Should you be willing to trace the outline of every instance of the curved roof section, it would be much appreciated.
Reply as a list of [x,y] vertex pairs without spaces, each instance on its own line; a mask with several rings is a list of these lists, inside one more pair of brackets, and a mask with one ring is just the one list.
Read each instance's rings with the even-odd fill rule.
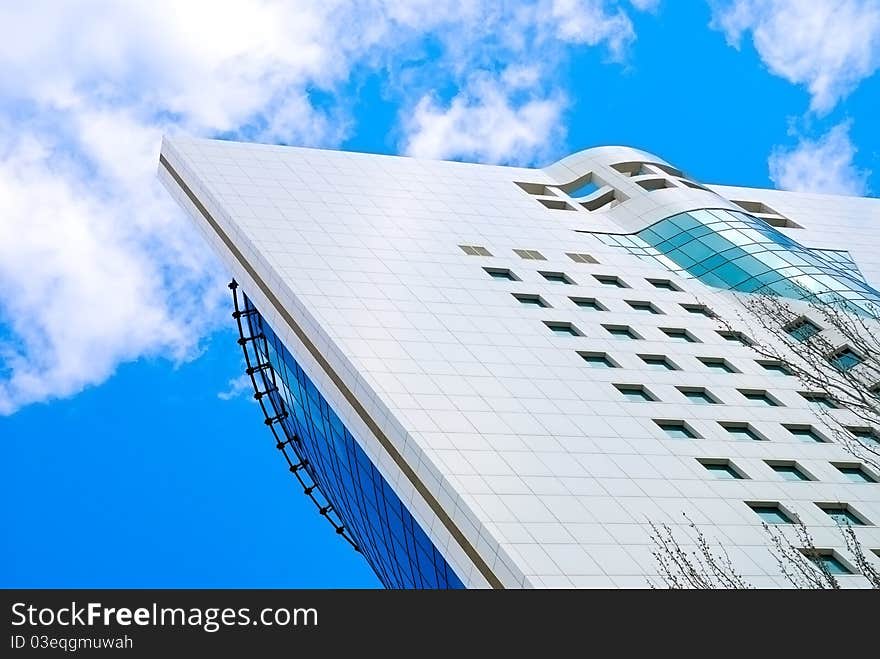
[[577,170],[585,161],[592,162],[598,162],[609,166],[614,163],[634,161],[663,164],[669,167],[675,166],[656,155],[633,147],[618,145],[608,145],[593,147],[578,151],[542,168],[546,172],[550,173],[557,168],[573,170]]

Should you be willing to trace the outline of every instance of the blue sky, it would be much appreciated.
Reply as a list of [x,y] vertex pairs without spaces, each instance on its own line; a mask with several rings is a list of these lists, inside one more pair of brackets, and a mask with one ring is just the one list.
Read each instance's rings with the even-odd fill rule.
[[376,587],[378,583],[363,561],[332,533],[294,486],[253,404],[236,384],[242,365],[231,324],[226,274],[154,178],[162,132],[499,163],[543,165],[578,149],[604,144],[628,144],[659,154],[701,181],[832,193],[877,195],[880,147],[876,116],[880,101],[880,4],[875,0],[735,0],[685,3],[668,0],[537,0],[515,3],[450,0],[242,2],[133,2],[37,0],[0,6],[0,485],[3,499],[0,586],[83,586]]

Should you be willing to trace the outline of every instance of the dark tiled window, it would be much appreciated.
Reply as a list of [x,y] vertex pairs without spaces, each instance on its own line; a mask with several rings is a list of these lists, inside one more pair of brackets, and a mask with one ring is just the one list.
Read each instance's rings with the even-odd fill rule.
[[615,384],[614,386],[627,400],[634,401],[654,401],[658,399],[645,387],[643,385],[627,384]]
[[829,396],[820,392],[798,392],[802,397],[809,402],[820,406],[827,409],[838,409],[841,407]]
[[631,328],[627,326],[615,325],[603,325],[603,327],[608,333],[617,338],[626,339],[640,339],[641,337]]
[[588,264],[595,264],[599,261],[589,254],[583,253],[565,253],[572,261],[579,263]]
[[677,439],[694,439],[700,436],[683,421],[667,420],[653,420],[670,438]]
[[801,550],[807,557],[812,562],[821,567],[831,575],[849,575],[854,574],[852,570],[830,550]]
[[529,260],[546,260],[544,256],[540,252],[536,250],[520,249],[513,249],[514,253],[524,259]]
[[793,375],[789,368],[781,361],[769,360],[760,360],[756,362],[766,371],[773,374],[789,376]]
[[698,315],[702,315],[709,318],[713,318],[714,314],[709,308],[704,305],[700,304],[684,304],[680,304],[687,312]]
[[678,389],[690,402],[698,404],[717,404],[720,402],[704,388],[696,387],[678,387]]
[[514,298],[518,300],[522,305],[533,306],[543,308],[547,308],[551,306],[538,295],[532,294],[512,294]]
[[862,465],[853,463],[847,463],[843,464],[834,464],[840,473],[846,477],[849,481],[857,483],[876,483],[877,481]]
[[458,245],[466,254],[471,255],[491,257],[493,255],[484,247],[480,246],[462,245]]
[[691,333],[684,329],[680,328],[660,328],[661,331],[668,337],[673,340],[692,343],[699,342]]
[[590,368],[617,368],[617,364],[605,353],[591,352],[581,352],[580,355]]
[[650,302],[646,301],[627,301],[627,303],[633,310],[643,312],[654,314],[662,314],[662,312],[654,305]]
[[582,308],[598,311],[606,311],[605,307],[594,298],[574,297],[570,297],[571,301],[576,305]]
[[719,422],[722,427],[734,438],[755,441],[764,441],[765,439],[747,423],[743,422]]
[[824,437],[817,432],[811,425],[789,424],[785,424],[783,425],[790,434],[802,441],[811,442],[822,443],[827,441]]
[[754,402],[758,402],[768,406],[776,407],[782,405],[776,399],[763,390],[739,389],[738,391],[747,399]]
[[792,524],[793,521],[790,515],[776,503],[746,503],[766,524]]
[[723,330],[716,332],[725,340],[731,342],[736,342],[747,347],[751,346],[753,342],[750,339],[740,332]]
[[728,460],[724,459],[698,459],[705,469],[715,477],[723,480],[742,479],[744,478],[743,474]]
[[619,277],[611,275],[594,275],[594,278],[600,283],[604,285],[617,287],[620,288],[629,288]]
[[847,431],[855,437],[860,440],[880,445],[880,434],[872,428],[864,427],[846,427]]
[[484,268],[484,271],[493,278],[502,280],[515,281],[519,281],[519,279],[511,270],[502,268]]
[[640,359],[647,365],[654,370],[680,370],[674,363],[665,356],[661,355],[639,355]]
[[834,353],[834,354],[828,358],[832,365],[837,369],[841,371],[847,371],[855,367],[863,361],[862,357],[849,348],[844,348]]
[[673,291],[679,291],[682,290],[670,281],[665,279],[646,279],[650,284],[656,288],[664,290]]
[[807,481],[812,480],[803,469],[793,462],[767,461],[768,466],[775,472],[785,480],[790,481]]
[[539,273],[545,280],[556,283],[568,284],[569,285],[574,284],[574,281],[564,273],[560,272],[545,272],[543,271]]
[[735,373],[737,372],[724,358],[702,357],[696,358],[706,367],[715,371],[730,373]]
[[569,336],[582,336],[581,332],[573,325],[568,322],[559,322],[545,321],[545,325],[555,334]]
[[826,513],[834,522],[840,526],[863,526],[867,525],[866,520],[850,506],[844,503],[817,503],[816,505]]
[[803,342],[816,335],[821,331],[818,326],[806,318],[800,318],[786,327],[785,330],[791,337],[798,341]]

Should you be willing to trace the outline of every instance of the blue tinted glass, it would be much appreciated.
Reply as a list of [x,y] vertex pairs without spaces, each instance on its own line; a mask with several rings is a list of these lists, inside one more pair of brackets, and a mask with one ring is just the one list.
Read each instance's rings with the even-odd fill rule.
[[765,522],[769,524],[787,524],[791,523],[791,519],[780,509],[776,506],[752,506],[752,508],[757,515]]
[[[775,292],[786,297],[801,298],[814,294],[825,296],[833,292],[843,293],[855,310],[865,311],[867,303],[880,303],[880,293],[865,282],[851,256],[845,252],[806,248],[761,220],[745,213],[721,209],[692,211],[667,218],[639,232],[627,236],[629,242],[624,248],[636,255],[659,262],[674,271],[696,277],[710,286],[752,292],[783,279],[792,282],[775,287]],[[600,236],[608,245],[616,243]]]
[[852,351],[847,349],[836,354],[831,360],[833,365],[839,370],[844,371],[851,369],[860,363],[861,363],[862,359]]
[[[307,471],[344,522],[347,530],[383,584],[390,588],[464,588],[463,584],[327,402],[271,328],[258,313],[247,317],[252,337],[261,333],[266,337],[267,355],[261,342],[254,342],[261,357],[270,363],[278,378],[279,389],[268,396],[277,414],[289,413],[281,423],[287,438],[299,438],[297,445],[308,461]],[[249,300],[245,299],[245,309],[254,309]]]
[[819,333],[819,328],[808,320],[803,320],[790,327],[787,331],[792,337],[799,341],[804,341]]
[[821,442],[824,440],[811,428],[796,428],[788,428],[790,433],[799,439],[804,441]]
[[592,355],[588,354],[586,355],[582,355],[583,360],[592,368],[613,368],[613,365],[609,359],[604,355]]
[[831,555],[821,555],[817,557],[811,558],[815,563],[820,564],[831,574],[836,575],[846,575],[851,574],[851,571],[845,567],[843,563],[835,557]]
[[863,526],[864,522],[854,514],[847,508],[828,508],[824,510],[835,523],[841,526]]
[[808,480],[807,476],[794,465],[776,465],[771,468],[780,475],[783,479],[791,481],[804,481]]
[[685,425],[677,423],[663,423],[658,424],[669,437],[677,439],[695,438],[694,433],[689,430]]
[[717,478],[726,479],[740,479],[742,478],[729,464],[704,464],[704,467]]
[[847,479],[853,482],[866,483],[871,483],[876,482],[860,467],[838,467],[839,471],[847,477]]
[[583,197],[591,194],[599,189],[599,186],[593,181],[588,181],[571,190],[567,193],[569,196],[574,198]]

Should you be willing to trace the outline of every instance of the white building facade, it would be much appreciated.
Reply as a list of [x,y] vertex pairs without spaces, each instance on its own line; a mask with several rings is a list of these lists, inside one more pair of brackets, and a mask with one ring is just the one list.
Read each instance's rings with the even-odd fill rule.
[[269,427],[294,473],[340,534],[357,546],[387,587],[661,587],[650,524],[667,524],[688,550],[688,519],[728,554],[737,572],[758,587],[786,587],[762,521],[781,527],[795,517],[803,521],[845,586],[867,586],[864,577],[846,574],[853,565],[837,523],[845,510],[864,548],[880,551],[880,476],[842,447],[801,384],[750,349],[738,293],[797,279],[857,299],[872,298],[880,281],[880,200],[703,185],[654,155],[626,147],[589,148],[540,170],[186,138],[165,139],[158,176],[226,264],[235,281],[242,344]]

